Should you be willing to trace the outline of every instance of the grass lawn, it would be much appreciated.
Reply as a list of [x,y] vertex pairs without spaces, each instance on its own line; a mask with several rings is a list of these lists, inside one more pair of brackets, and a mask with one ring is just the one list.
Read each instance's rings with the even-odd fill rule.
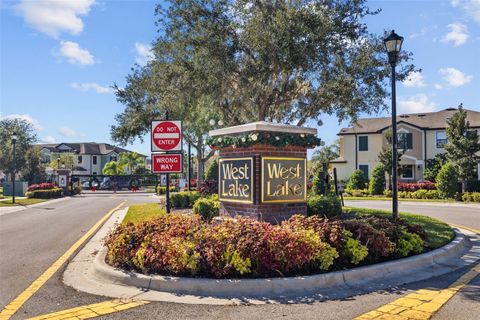
[[122,224],[126,224],[130,222],[134,223],[138,223],[144,221],[149,220],[157,216],[162,215],[166,213],[160,206],[158,203],[145,203],[143,204],[134,204],[130,206],[126,215],[122,223]]
[[48,199],[40,199],[30,198],[28,199],[16,199],[15,204],[12,204],[12,199],[7,200],[3,201],[0,201],[0,207],[13,206],[23,206],[30,205],[47,201]]
[[[460,201],[456,201],[452,199],[418,199],[402,198],[397,199],[400,201],[422,202],[442,202],[461,203],[465,203]],[[393,198],[383,197],[362,197],[344,196],[343,199],[346,200],[370,200],[387,201],[391,201],[392,199]]]
[[[427,235],[426,246],[432,249],[440,247],[450,242],[454,238],[455,234],[449,225],[437,219],[421,215],[406,213],[400,213],[400,217],[405,219],[410,223],[423,226]],[[382,210],[376,210],[363,208],[345,207],[342,209],[347,213],[356,213],[360,215],[368,215],[391,216],[391,212]]]

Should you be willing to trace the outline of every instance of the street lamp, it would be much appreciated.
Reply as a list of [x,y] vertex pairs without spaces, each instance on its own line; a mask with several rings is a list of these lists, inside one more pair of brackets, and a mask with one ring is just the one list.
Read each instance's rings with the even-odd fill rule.
[[11,138],[13,150],[13,185],[12,189],[13,193],[12,198],[12,204],[15,204],[15,187],[16,181],[15,183],[16,173],[16,142],[18,137],[17,137],[16,133],[13,133]]
[[395,68],[398,61],[399,54],[404,39],[392,30],[391,34],[386,39],[385,37],[384,42],[392,72],[391,80],[392,92],[392,212],[393,218],[398,218],[398,187],[397,183],[398,167],[398,155],[397,151],[398,147],[397,131],[396,110],[396,75]]

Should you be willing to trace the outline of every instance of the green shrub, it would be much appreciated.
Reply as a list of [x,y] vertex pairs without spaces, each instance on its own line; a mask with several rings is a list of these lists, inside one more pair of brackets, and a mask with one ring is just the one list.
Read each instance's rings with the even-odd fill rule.
[[30,198],[34,197],[33,196],[33,192],[32,191],[28,191],[25,193],[25,197]]
[[216,158],[210,165],[207,169],[206,173],[205,174],[205,180],[213,180],[218,181],[219,166],[218,161]]
[[63,196],[63,189],[59,188],[53,188],[55,189],[43,190],[39,190],[31,191],[31,194],[27,195],[27,197],[30,196],[30,198],[49,199],[55,198],[59,198]]
[[371,178],[369,184],[369,193],[372,195],[382,195],[386,187],[385,172],[385,168],[382,164],[377,164],[373,169]]
[[201,194],[197,192],[190,191],[190,192],[186,191],[188,192],[182,192],[172,193],[170,196],[171,206],[174,208],[192,208],[192,207],[196,200],[200,198]]
[[355,265],[363,261],[368,255],[368,250],[367,246],[362,245],[359,240],[354,239],[350,237],[349,237],[346,242],[345,247],[345,252],[351,263]]
[[442,167],[436,178],[436,186],[439,191],[446,197],[450,198],[454,197],[457,191],[458,187],[458,181],[459,177],[458,174],[457,169],[453,163],[449,162],[442,166]]
[[392,190],[386,189],[385,191],[384,189],[383,195],[386,197],[392,197]]
[[462,196],[462,200],[465,202],[480,202],[480,192],[465,192]]
[[369,195],[369,193],[368,189],[352,189],[346,188],[345,191],[346,194],[355,197],[364,197]]
[[396,249],[396,253],[401,257],[407,256],[412,253],[422,253],[424,246],[424,242],[419,235],[405,231],[402,231],[400,238],[397,243]]
[[325,196],[321,195],[315,195],[307,197],[307,215],[311,216],[312,215],[316,215],[323,216],[328,218],[340,215],[342,214],[342,209],[340,200],[334,195],[329,195]]
[[218,198],[216,199],[212,197],[213,198],[200,198],[196,200],[193,206],[193,213],[201,215],[204,220],[208,222],[210,222],[213,218],[214,217],[219,215],[219,211],[220,205]]
[[365,176],[363,171],[358,169],[352,172],[352,174],[347,185],[347,188],[352,189],[363,189],[365,188],[368,181]]
[[[158,186],[157,189],[157,193],[158,195],[162,195],[166,193],[166,187],[162,186]],[[175,192],[175,186],[170,186],[170,192]]]

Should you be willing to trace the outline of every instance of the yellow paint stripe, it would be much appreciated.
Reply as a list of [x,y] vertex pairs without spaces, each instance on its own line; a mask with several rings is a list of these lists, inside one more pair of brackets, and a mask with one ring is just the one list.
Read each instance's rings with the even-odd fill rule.
[[450,223],[451,226],[464,229],[468,230],[472,232],[480,234],[480,230],[478,229],[473,228],[460,225]]
[[361,315],[353,320],[387,319],[390,320],[411,320],[409,319],[425,320],[429,319],[441,308],[460,290],[464,287],[474,278],[480,274],[480,264],[477,264],[453,283],[447,289],[437,290],[421,289],[414,292],[392,302],[367,313]]
[[124,201],[111,210],[104,216],[74,244],[39,277],[26,289],[6,306],[0,313],[0,320],[6,320],[11,318],[31,296],[37,292],[61,267],[89,238],[93,235],[114,212],[124,205],[125,201]]
[[29,320],[55,320],[88,319],[104,315],[126,310],[143,305],[147,304],[150,302],[141,300],[137,301],[131,300],[126,300],[116,299],[94,304],[87,305],[73,308],[51,313],[35,317]]

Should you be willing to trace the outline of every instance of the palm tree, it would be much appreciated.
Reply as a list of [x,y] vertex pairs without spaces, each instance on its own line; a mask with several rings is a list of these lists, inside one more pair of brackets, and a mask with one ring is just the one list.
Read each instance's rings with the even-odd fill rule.
[[124,173],[123,167],[119,162],[115,161],[111,161],[107,163],[106,164],[104,168],[103,167],[102,173],[106,175],[120,175]]
[[120,165],[125,166],[127,166],[129,174],[130,173],[131,174],[135,168],[136,167],[144,164],[144,158],[139,154],[135,152],[126,152],[120,154]]

